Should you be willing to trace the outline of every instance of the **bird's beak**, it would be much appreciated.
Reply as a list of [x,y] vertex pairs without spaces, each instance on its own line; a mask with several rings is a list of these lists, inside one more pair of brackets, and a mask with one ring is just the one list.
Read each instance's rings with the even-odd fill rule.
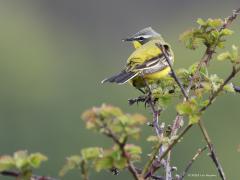
[[127,39],[122,39],[123,43],[124,42],[134,41],[136,39],[132,38],[125,38]]

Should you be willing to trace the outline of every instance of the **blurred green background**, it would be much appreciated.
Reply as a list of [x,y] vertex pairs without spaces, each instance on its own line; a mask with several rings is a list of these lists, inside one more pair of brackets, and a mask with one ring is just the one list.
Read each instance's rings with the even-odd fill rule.
[[[11,154],[17,150],[26,149],[30,152],[41,152],[49,156],[49,161],[43,165],[37,174],[57,176],[66,156],[79,153],[80,149],[84,147],[101,145],[107,148],[111,144],[110,140],[86,130],[83,123],[80,119],[80,115],[85,109],[95,105],[99,105],[104,102],[119,106],[124,110],[130,112],[138,112],[150,117],[148,111],[141,106],[129,107],[126,99],[137,96],[138,92],[128,85],[119,86],[115,85],[103,85],[99,82],[107,76],[119,71],[124,65],[126,59],[133,49],[130,44],[122,43],[121,39],[147,26],[151,26],[163,35],[166,40],[171,44],[176,56],[175,68],[188,66],[201,57],[203,50],[193,51],[185,49],[178,39],[179,34],[193,26],[196,18],[225,17],[231,14],[231,10],[240,6],[239,0],[204,0],[200,1],[184,0],[100,0],[0,0],[0,7],[0,140],[1,144],[0,154]],[[204,116],[205,121],[228,179],[235,180],[240,178],[240,142],[239,137],[240,133],[239,108],[240,95],[225,95],[220,97]],[[178,167],[180,172],[199,147],[204,145],[199,129],[195,127],[190,131],[176,148],[173,154],[173,165]],[[190,173],[217,175],[214,165],[205,154],[194,164]],[[131,179],[128,173],[125,171],[114,177],[110,172],[92,173],[90,179]],[[144,140],[153,131],[148,127],[143,127],[143,138],[137,143],[143,146],[144,155],[150,152],[151,145]],[[217,63],[213,61],[211,72],[217,72],[224,77],[231,67],[226,63]],[[236,32],[229,40],[228,46],[233,43],[240,46],[240,20],[236,20],[233,27]],[[163,116],[163,120],[170,123],[175,115],[172,106]],[[62,179],[68,180],[80,179],[79,172],[73,172]],[[185,179],[220,179],[217,177],[189,177]],[[0,176],[1,180],[9,179]]]

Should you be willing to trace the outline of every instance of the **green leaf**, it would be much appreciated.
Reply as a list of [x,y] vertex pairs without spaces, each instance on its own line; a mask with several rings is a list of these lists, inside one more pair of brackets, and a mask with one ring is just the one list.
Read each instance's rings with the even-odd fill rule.
[[130,154],[141,154],[142,152],[141,147],[137,146],[133,144],[126,144],[125,147],[126,152],[128,152]]
[[159,103],[162,107],[166,107],[170,104],[172,99],[172,95],[168,94],[165,94],[159,97]]
[[140,155],[142,152],[142,151],[141,147],[137,146],[133,144],[128,144],[126,145],[125,146],[125,150],[130,157],[131,160],[133,161],[140,160]]
[[196,29],[193,29],[186,31],[180,35],[180,41],[184,43],[186,47],[186,48],[194,50],[195,49],[200,46],[203,42],[204,41],[202,32],[200,31],[202,30]]
[[217,47],[222,49],[223,48],[225,47],[224,42],[220,41],[217,43]]
[[221,35],[226,36],[227,35],[231,35],[235,32],[231,30],[226,28],[227,29],[223,29],[221,32]]
[[215,39],[219,39],[218,38],[220,34],[217,30],[213,30],[212,32],[211,30],[211,34]]
[[38,168],[41,164],[42,162],[47,160],[48,158],[44,155],[40,153],[32,153],[34,154],[30,154],[30,156],[28,158],[28,162],[30,163],[31,167],[36,168]]
[[86,148],[81,150],[82,158],[86,160],[90,160],[95,159],[102,156],[102,152],[103,152],[102,148],[97,147],[94,147],[90,148]]
[[200,116],[196,114],[192,115],[190,115],[189,118],[189,124],[195,124],[199,122],[200,118]]
[[223,23],[222,19],[213,19],[209,18],[207,21],[207,24],[211,27],[216,28],[222,25]]
[[14,159],[10,156],[6,156],[8,155],[4,156],[0,156],[0,171],[3,171],[11,169],[15,167],[15,163]]
[[109,169],[113,167],[113,159],[111,157],[107,156],[106,156],[102,158],[100,158],[96,160],[94,165],[97,172],[98,172],[104,169]]
[[182,102],[184,103],[181,103],[176,106],[177,112],[181,115],[187,114],[187,115],[192,113],[192,109],[191,104],[187,102]]
[[228,83],[230,84],[225,85],[223,89],[228,92],[232,92],[230,93],[234,92],[235,92],[235,91],[234,87],[232,83]]
[[148,142],[159,142],[159,137],[157,136],[149,136],[147,139]]
[[118,169],[125,169],[123,168],[127,167],[127,159],[123,157],[121,159],[117,160],[114,161],[114,167]]
[[231,56],[230,52],[224,52],[220,54],[217,56],[217,58],[220,62],[221,61],[227,60],[231,58]]
[[198,18],[196,22],[197,22],[199,25],[204,26],[207,24],[202,18]]
[[63,176],[71,170],[77,168],[79,168],[82,160],[81,161],[81,157],[77,155],[73,155],[75,156],[68,157],[66,160],[66,162],[62,168],[59,173],[59,176]]
[[15,161],[15,164],[18,169],[23,170],[23,169],[28,167],[28,155],[27,151],[18,151],[16,152],[15,152],[13,157]]
[[234,45],[232,45],[232,53],[231,60],[232,62],[236,62],[238,59],[239,58],[238,53],[238,47]]

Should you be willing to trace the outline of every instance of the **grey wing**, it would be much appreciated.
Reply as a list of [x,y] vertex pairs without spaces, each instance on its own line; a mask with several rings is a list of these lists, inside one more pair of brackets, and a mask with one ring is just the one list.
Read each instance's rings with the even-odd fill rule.
[[[164,69],[169,66],[167,61],[164,55],[162,55],[155,58],[151,58],[153,59],[148,60],[142,64],[140,65],[138,65],[134,68],[137,70],[141,71],[145,74],[149,74],[160,71]],[[171,60],[171,57],[170,58]]]

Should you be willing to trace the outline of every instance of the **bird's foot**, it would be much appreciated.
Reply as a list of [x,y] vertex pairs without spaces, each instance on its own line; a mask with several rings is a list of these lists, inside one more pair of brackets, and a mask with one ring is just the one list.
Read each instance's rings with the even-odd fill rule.
[[147,96],[140,96],[136,98],[128,99],[129,106],[130,105],[132,105],[136,103],[138,104],[140,102],[144,102],[145,104]]

